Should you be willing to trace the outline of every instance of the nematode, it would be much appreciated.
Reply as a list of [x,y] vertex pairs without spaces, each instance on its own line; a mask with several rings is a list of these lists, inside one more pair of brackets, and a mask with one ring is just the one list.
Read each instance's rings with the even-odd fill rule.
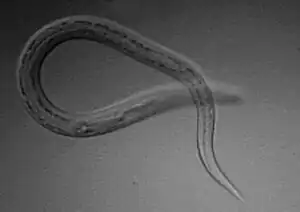
[[139,95],[128,98],[103,108],[97,109],[92,111],[71,113],[64,110],[53,104],[47,97],[41,85],[41,68],[45,59],[51,51],[61,44],[70,40],[79,39],[84,39],[97,42],[103,44],[116,50],[175,79],[183,84],[188,90],[197,109],[197,153],[201,162],[211,177],[221,186],[240,201],[244,201],[242,194],[237,188],[229,179],[218,163],[215,155],[214,146],[214,142],[216,118],[216,113],[214,97],[204,78],[199,65],[185,56],[171,50],[141,35],[136,32],[113,21],[107,19],[90,16],[78,15],[80,16],[72,16],[56,20],[44,26],[31,36],[25,45],[18,60],[17,69],[17,80],[18,88],[25,106],[27,113],[39,124],[45,128],[57,134],[72,137],[89,137],[106,134],[128,126],[138,122],[156,114],[165,107],[166,99],[158,95],[150,95],[144,99]]

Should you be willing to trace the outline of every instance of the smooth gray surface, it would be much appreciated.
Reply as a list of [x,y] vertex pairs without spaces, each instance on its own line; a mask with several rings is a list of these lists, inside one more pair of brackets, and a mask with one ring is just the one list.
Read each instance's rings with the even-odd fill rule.
[[[1,100],[0,125],[2,134],[0,144],[0,211],[7,212],[63,211],[70,212],[118,211],[139,212],[187,212],[191,211],[292,212],[300,211],[300,148],[299,144],[300,114],[299,89],[300,71],[300,28],[299,7],[295,1],[255,1],[248,5],[245,1],[163,1],[117,1],[32,1],[12,2],[1,6],[1,55],[0,90]],[[222,167],[245,195],[247,203],[243,206],[211,180],[200,164],[196,156],[196,128],[195,109],[191,107],[168,113],[112,134],[85,140],[68,139],[54,134],[42,128],[26,115],[20,103],[15,82],[15,62],[22,47],[30,35],[47,22],[70,14],[87,14],[110,17],[173,49],[191,57],[204,67],[208,76],[214,79],[239,86],[246,91],[246,105],[218,108],[217,142],[216,151]],[[54,101],[71,110],[83,110],[108,104],[137,90],[172,80],[101,45],[71,42],[60,47],[45,63],[45,89]]]

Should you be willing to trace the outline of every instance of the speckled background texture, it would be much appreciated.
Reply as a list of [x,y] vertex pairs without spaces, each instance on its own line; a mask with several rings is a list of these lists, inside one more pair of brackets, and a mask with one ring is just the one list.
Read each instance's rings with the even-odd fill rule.
[[[192,0],[180,1],[114,0],[108,1],[83,0],[25,1],[16,0],[1,3],[0,64],[0,130],[0,212],[7,212],[291,212],[300,212],[300,104],[299,100],[300,82],[300,7],[298,1],[243,1]],[[196,157],[196,110],[192,105],[156,117],[104,136],[87,139],[71,139],[54,134],[36,124],[24,111],[19,98],[15,80],[16,61],[21,50],[30,35],[45,24],[55,19],[73,14],[87,14],[107,17],[133,29],[152,39],[188,56],[200,64],[210,78],[237,86],[244,90],[244,104],[218,108],[216,151],[220,164],[233,181],[245,194],[246,204],[241,204],[215,183],[207,174]],[[62,45],[50,55],[44,65],[43,79],[46,92],[55,103],[72,111],[85,110],[106,105],[136,91],[159,84],[171,82],[170,78],[130,59],[109,48],[86,41],[72,41]]]

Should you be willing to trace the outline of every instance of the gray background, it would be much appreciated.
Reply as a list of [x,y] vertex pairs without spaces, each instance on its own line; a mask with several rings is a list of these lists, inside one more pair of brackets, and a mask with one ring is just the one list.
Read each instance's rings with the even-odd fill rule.
[[[300,66],[300,8],[295,1],[206,1],[195,0],[175,1],[120,0],[110,1],[80,0],[66,1],[27,1],[1,2],[0,96],[0,126],[1,132],[0,151],[0,212],[36,212],[47,211],[70,212],[117,212],[121,211],[136,212],[192,212],[196,211],[229,212],[240,211],[295,212],[300,210],[300,148],[299,144],[300,110],[299,94]],[[238,187],[244,192],[247,202],[243,206],[209,178],[196,157],[196,135],[195,108],[189,107],[167,113],[108,135],[83,140],[66,138],[54,134],[37,125],[23,110],[16,87],[15,78],[15,63],[19,53],[29,36],[43,25],[57,18],[74,14],[89,14],[109,17],[175,50],[186,54],[204,67],[206,75],[214,79],[239,86],[245,90],[245,104],[232,107],[218,107],[217,144],[216,149],[221,165]],[[136,91],[158,84],[169,82],[169,78],[110,49],[87,42],[68,42],[57,49],[47,60],[44,67],[44,80],[46,92],[54,102],[70,110],[85,110],[105,105]]]

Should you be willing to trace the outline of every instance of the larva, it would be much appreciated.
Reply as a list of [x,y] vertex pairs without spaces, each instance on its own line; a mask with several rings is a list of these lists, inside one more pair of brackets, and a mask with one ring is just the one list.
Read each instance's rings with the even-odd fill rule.
[[154,115],[161,109],[166,102],[163,97],[155,95],[142,100],[139,95],[135,98],[129,98],[109,106],[92,111],[77,113],[70,113],[54,105],[46,96],[41,85],[41,67],[48,54],[56,47],[69,40],[78,39],[85,39],[97,42],[112,48],[179,81],[187,88],[197,109],[197,153],[201,162],[211,177],[222,187],[239,200],[244,201],[242,194],[233,184],[222,170],[217,161],[214,150],[214,140],[216,116],[215,102],[212,92],[208,86],[201,72],[201,67],[190,59],[141,35],[134,31],[108,19],[81,15],[79,16],[72,16],[56,20],[46,25],[33,34],[24,46],[17,63],[17,80],[18,88],[25,106],[27,112],[36,122],[45,128],[57,134],[72,137],[89,137],[106,134],[128,126]]

